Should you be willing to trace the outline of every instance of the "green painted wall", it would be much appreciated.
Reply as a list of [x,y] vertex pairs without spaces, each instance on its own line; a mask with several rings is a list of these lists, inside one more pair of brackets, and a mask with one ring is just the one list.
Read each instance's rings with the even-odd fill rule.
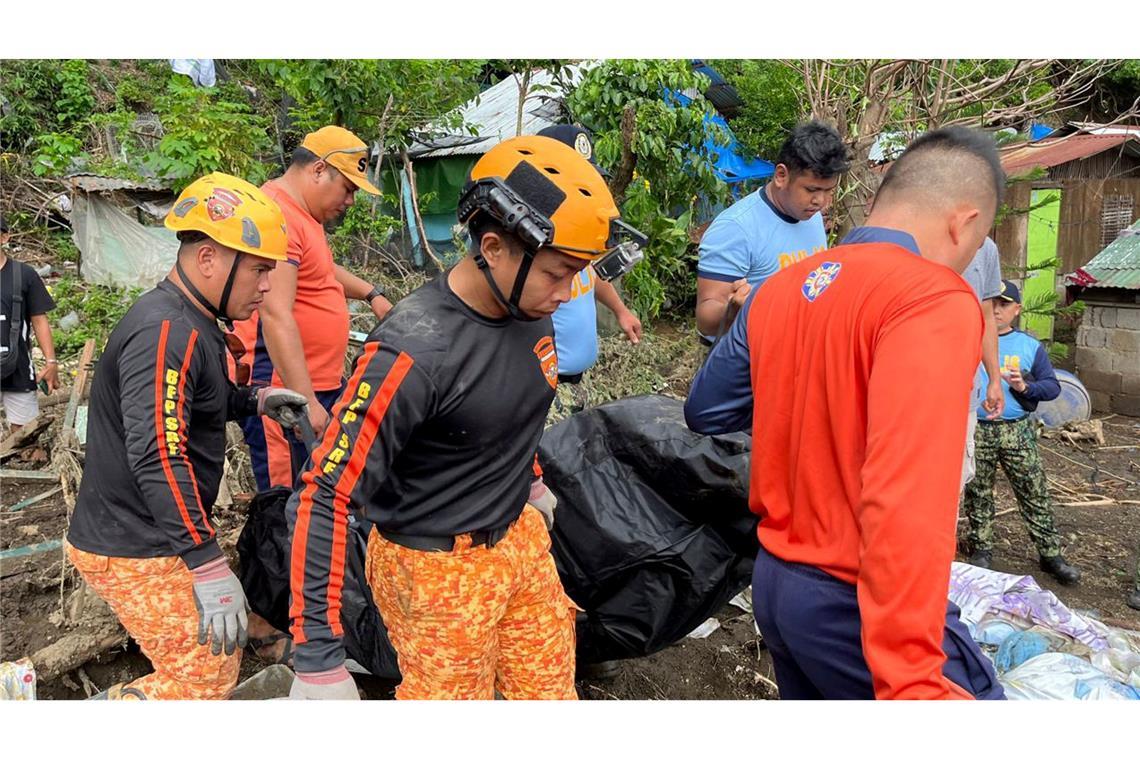
[[[1031,191],[1031,207],[1053,198],[1055,201],[1029,212],[1027,230],[1027,267],[1057,258],[1061,189],[1048,189]],[[1039,300],[1055,291],[1056,270],[1052,267],[1027,273],[1022,293],[1023,305],[1028,305]],[[1041,339],[1051,339],[1053,334],[1053,316],[1026,314],[1022,319],[1022,328]]]

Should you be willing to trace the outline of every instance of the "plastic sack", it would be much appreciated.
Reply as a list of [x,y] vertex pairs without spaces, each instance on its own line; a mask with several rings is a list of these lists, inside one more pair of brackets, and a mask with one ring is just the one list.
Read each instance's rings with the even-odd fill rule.
[[189,76],[196,86],[203,87],[214,87],[216,83],[216,69],[213,59],[168,59],[172,70],[177,73]]
[[986,618],[999,617],[1015,623],[1021,622],[1025,628],[1035,624],[1070,637],[1096,651],[1107,647],[1106,626],[1069,609],[1050,591],[1043,589],[1029,576],[1017,576],[956,562],[952,564],[949,598],[961,608],[961,618],[977,640],[976,628]]
[[1007,699],[1045,699],[1088,700],[1111,699],[1140,700],[1140,689],[1114,680],[1085,660],[1070,654],[1050,652],[1032,658],[1000,677]]
[[585,611],[578,624],[578,660],[589,663],[648,655],[684,638],[748,585],[757,548],[756,519],[747,506],[751,438],[744,434],[705,436],[693,432],[685,426],[682,401],[661,396],[642,396],[618,400],[574,415],[546,430],[538,451],[546,482],[560,503],[552,532],[553,554],[567,594]]
[[96,284],[150,288],[161,280],[173,266],[178,248],[176,233],[165,228],[144,226],[106,199],[96,194],[77,192],[74,199],[74,207],[71,219],[74,240],[81,254],[81,273],[85,281]]

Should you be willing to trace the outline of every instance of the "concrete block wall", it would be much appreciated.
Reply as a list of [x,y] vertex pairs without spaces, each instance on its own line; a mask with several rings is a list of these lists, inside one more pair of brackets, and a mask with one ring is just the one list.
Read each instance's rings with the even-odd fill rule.
[[1088,305],[1076,338],[1076,353],[1075,358],[1078,375],[1090,394],[1095,410],[1140,417],[1140,305],[1121,304],[1117,305]]

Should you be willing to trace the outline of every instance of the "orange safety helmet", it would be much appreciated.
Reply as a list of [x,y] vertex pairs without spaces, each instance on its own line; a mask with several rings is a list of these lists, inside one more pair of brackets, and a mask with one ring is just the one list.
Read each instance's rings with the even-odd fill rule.
[[[486,153],[472,168],[468,186],[459,202],[459,221],[466,223],[478,212],[484,212],[521,238],[531,252],[544,245],[554,247],[567,254],[592,262],[608,253],[612,224],[620,215],[610,191],[595,167],[580,153],[559,140],[537,136],[520,136],[503,141]],[[508,192],[493,193],[492,188],[504,189]]]
[[164,221],[165,226],[173,231],[193,230],[203,233],[219,244],[243,253],[279,261],[287,260],[286,250],[287,246],[285,219],[280,207],[261,190],[245,180],[219,172],[214,172],[196,180],[183,190]]

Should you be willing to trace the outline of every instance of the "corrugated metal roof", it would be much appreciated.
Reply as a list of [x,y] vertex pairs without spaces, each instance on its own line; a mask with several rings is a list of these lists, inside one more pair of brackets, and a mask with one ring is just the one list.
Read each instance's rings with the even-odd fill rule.
[[[513,77],[507,77],[459,108],[465,123],[475,127],[476,134],[450,134],[414,142],[408,150],[413,158],[430,158],[461,155],[481,155],[503,140],[516,136],[519,96],[518,85]],[[529,94],[524,107],[522,134],[534,134],[547,127],[558,123],[559,104],[565,93],[557,89],[551,73],[546,70],[537,70],[532,75]],[[568,68],[566,78],[569,84],[575,84],[584,72],[595,64],[582,64]],[[554,87],[555,91],[534,91],[535,86]]]
[[109,177],[88,173],[75,173],[65,178],[77,189],[87,192],[106,192],[122,190],[147,191],[168,191],[172,190],[170,181],[153,178],[145,178],[141,180],[136,180],[114,177]]
[[1140,289],[1140,220],[1120,235],[1085,265],[1066,277],[1071,284],[1087,287],[1108,288]]
[[1034,142],[1012,146],[1002,149],[999,153],[1002,165],[1008,175],[1016,175],[1023,174],[1037,167],[1052,167],[1072,161],[1086,158],[1127,143],[1125,150],[1140,155],[1140,134],[1126,132],[1107,134],[1089,134],[1079,133],[1057,138],[1048,138]]

